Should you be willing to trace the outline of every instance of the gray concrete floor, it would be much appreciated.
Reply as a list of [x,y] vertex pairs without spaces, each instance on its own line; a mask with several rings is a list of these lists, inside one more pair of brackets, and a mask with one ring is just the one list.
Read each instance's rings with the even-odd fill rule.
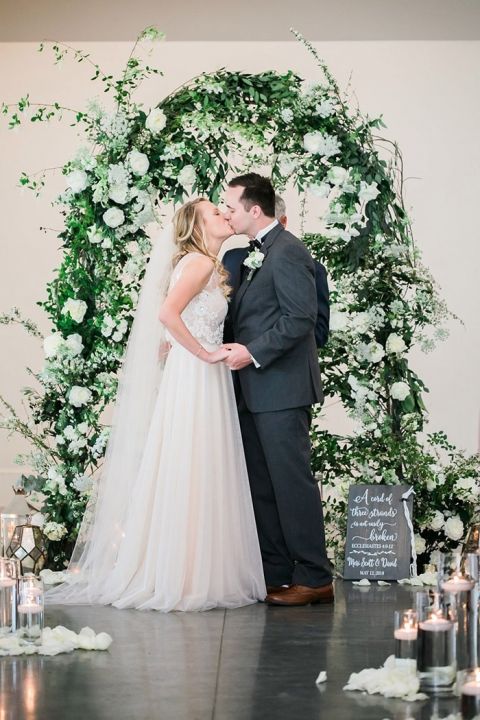
[[[393,649],[393,610],[413,606],[415,590],[398,586],[362,588],[338,581],[336,606],[315,606],[295,608],[269,607],[263,604],[235,610],[191,614],[146,612],[99,607],[52,606],[47,608],[46,625],[62,624],[76,631],[87,624],[96,631],[107,631],[115,639],[108,652],[76,652],[52,657],[0,657],[0,720],[188,720],[318,720],[384,720],[429,720],[435,712],[442,718],[457,708],[453,698],[411,704],[341,690],[351,672],[381,665]],[[328,682],[316,687],[315,680],[320,670],[327,670]]]

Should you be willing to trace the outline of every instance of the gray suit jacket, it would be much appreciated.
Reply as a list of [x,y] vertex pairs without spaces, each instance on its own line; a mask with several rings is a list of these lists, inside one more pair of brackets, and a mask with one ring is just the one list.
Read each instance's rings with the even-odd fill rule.
[[261,367],[257,369],[252,363],[238,372],[243,397],[250,412],[265,412],[312,405],[323,400],[321,381],[315,337],[315,325],[317,317],[317,300],[314,263],[308,251],[302,242],[278,224],[268,234],[264,240],[262,250],[265,257],[262,266],[254,272],[249,280],[247,273],[234,298],[230,311],[235,341],[246,346]]

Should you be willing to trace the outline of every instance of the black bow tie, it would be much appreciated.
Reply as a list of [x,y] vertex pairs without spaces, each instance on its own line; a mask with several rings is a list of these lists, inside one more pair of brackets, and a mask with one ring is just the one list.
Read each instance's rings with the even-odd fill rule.
[[255,239],[250,240],[248,244],[250,252],[256,249],[261,249],[262,247],[262,242],[259,240],[255,238]]

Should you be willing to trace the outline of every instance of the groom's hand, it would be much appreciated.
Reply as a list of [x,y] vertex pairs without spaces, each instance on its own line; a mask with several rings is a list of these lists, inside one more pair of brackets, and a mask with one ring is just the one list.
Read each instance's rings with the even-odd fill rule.
[[224,361],[231,370],[240,370],[253,362],[251,355],[246,346],[236,343],[232,343],[221,346],[228,351],[228,356]]

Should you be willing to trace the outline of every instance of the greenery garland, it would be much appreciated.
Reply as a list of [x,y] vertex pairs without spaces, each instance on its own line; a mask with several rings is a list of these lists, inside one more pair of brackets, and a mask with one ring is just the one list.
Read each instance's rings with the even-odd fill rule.
[[[68,561],[91,488],[98,477],[110,429],[101,423],[102,412],[115,399],[118,369],[122,361],[151,244],[145,228],[151,221],[161,221],[162,209],[193,194],[207,195],[217,203],[227,174],[267,164],[279,191],[291,183],[300,195],[304,216],[310,198],[322,198],[328,207],[315,232],[302,237],[313,254],[326,265],[332,281],[331,338],[320,356],[326,394],[339,398],[356,425],[352,436],[341,437],[313,426],[314,468],[323,483],[328,544],[341,565],[345,528],[346,499],[351,482],[406,483],[414,486],[417,551],[421,556],[438,547],[452,547],[462,540],[478,505],[479,456],[467,457],[451,445],[443,433],[423,436],[425,386],[408,364],[408,350],[418,342],[427,352],[446,335],[442,325],[449,314],[428,271],[421,264],[402,199],[402,171],[400,151],[374,135],[384,123],[352,109],[315,49],[296,32],[322,71],[322,80],[311,84],[292,72],[249,74],[222,70],[192,79],[148,112],[132,98],[140,83],[160,72],[140,59],[145,42],[162,38],[154,27],[140,34],[120,78],[105,73],[87,54],[58,42],[52,45],[57,64],[67,55],[94,68],[93,78],[114,101],[108,111],[93,101],[83,111],[31,102],[29,96],[0,109],[12,129],[24,121],[43,122],[70,116],[72,124],[82,126],[89,144],[63,167],[67,188],[58,200],[64,219],[63,260],[41,304],[51,321],[52,333],[43,339],[46,366],[39,372],[31,372],[41,389],[24,388],[31,417],[23,421],[3,397],[7,412],[0,424],[10,432],[19,432],[32,443],[32,452],[15,460],[33,467],[35,473],[21,480],[26,491],[43,494],[44,531],[50,541],[50,567],[61,569]],[[36,337],[42,334],[16,309],[0,317],[0,323],[19,322]],[[21,173],[20,184],[39,194],[45,183],[45,173],[39,177]]]

